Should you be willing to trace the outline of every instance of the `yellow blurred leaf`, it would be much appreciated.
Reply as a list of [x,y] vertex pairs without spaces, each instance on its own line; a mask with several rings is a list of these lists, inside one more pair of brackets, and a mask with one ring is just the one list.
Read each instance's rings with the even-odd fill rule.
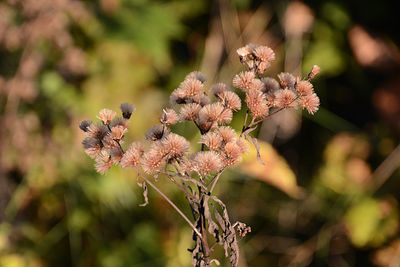
[[385,242],[389,238],[395,234],[398,226],[398,218],[397,203],[394,199],[388,200],[378,200],[370,198],[367,198],[358,202],[348,210],[344,218],[345,224],[347,228],[350,239],[353,244],[358,247],[373,246],[378,246]]
[[243,164],[240,165],[240,171],[254,178],[267,183],[279,189],[292,197],[297,198],[301,197],[304,193],[302,188],[297,185],[296,177],[283,157],[282,158],[271,145],[265,142],[259,141],[259,143],[261,158],[265,165],[259,163],[256,158],[256,149],[252,145],[249,153],[245,154],[243,158]]

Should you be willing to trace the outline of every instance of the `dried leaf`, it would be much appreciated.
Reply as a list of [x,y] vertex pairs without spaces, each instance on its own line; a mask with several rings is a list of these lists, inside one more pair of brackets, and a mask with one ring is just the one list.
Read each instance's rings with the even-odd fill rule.
[[139,206],[143,206],[141,207],[148,205],[149,201],[148,203],[148,191],[147,186],[145,181],[144,180],[141,184],[139,181],[139,176],[137,179],[137,185],[143,189],[143,194],[144,200],[145,202],[141,204],[139,204]]
[[207,195],[204,199],[204,215],[207,220],[208,224],[208,232],[213,235],[216,239],[216,242],[220,243],[219,242],[220,238],[219,237],[219,228],[217,224],[213,221],[210,211],[208,203],[209,198]]
[[211,196],[211,198],[221,206],[223,213],[223,224],[225,225],[225,229],[223,232],[223,238],[225,253],[226,258],[228,255],[228,249],[230,249],[229,255],[231,266],[235,267],[238,265],[239,257],[239,247],[237,242],[235,230],[230,222],[229,216],[225,205],[222,201],[215,196]]
[[220,262],[216,259],[212,259],[210,262],[210,264],[214,263],[218,266],[220,266]]
[[196,245],[194,249],[192,251],[192,266],[199,267],[200,267],[204,266],[204,262],[200,254],[201,240],[198,238],[196,241]]
[[260,164],[265,165],[263,161],[261,159],[260,151],[260,147],[259,147],[257,138],[251,137],[250,135],[246,135],[251,141],[253,143],[257,153],[257,159]]

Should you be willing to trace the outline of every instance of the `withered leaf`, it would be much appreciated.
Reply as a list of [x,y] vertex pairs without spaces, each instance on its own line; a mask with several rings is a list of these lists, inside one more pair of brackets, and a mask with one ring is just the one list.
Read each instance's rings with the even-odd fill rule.
[[137,185],[143,189],[143,191],[144,203],[138,205],[141,206],[143,206],[141,207],[148,205],[149,201],[148,203],[148,189],[145,181],[144,180],[141,184],[138,179],[137,177]]

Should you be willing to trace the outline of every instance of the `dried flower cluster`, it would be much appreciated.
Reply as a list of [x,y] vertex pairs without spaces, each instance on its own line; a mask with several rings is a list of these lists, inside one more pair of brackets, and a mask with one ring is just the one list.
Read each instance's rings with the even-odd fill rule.
[[[258,150],[257,140],[249,135],[265,118],[283,109],[302,107],[312,114],[318,110],[319,100],[310,81],[320,70],[315,65],[306,79],[302,79],[287,73],[278,74],[279,81],[261,76],[275,58],[275,54],[269,47],[250,44],[237,50],[240,60],[246,67],[246,71],[238,74],[233,79],[233,86],[244,91],[247,111],[242,130],[239,134],[228,125],[232,119],[233,113],[242,108],[242,102],[238,95],[226,84],[220,83],[213,85],[206,89],[206,78],[199,72],[193,72],[187,75],[182,83],[171,93],[170,100],[172,107],[164,109],[160,117],[160,124],[152,126],[145,135],[148,143],[134,142],[124,151],[122,144],[129,125],[129,120],[134,109],[132,105],[125,103],[121,105],[122,117],[116,117],[116,112],[106,109],[101,110],[97,116],[101,124],[84,121],[79,126],[86,134],[86,138],[82,142],[86,153],[95,160],[95,167],[98,172],[104,173],[114,165],[119,165],[123,168],[133,167],[138,172],[138,184],[144,191],[145,204],[147,204],[147,185],[151,186],[174,207],[193,229],[193,239],[196,247],[191,250],[193,258],[193,266],[211,266],[211,250],[207,238],[207,232],[214,236],[216,243],[223,246],[232,266],[238,265],[239,252],[236,235],[243,237],[251,231],[250,227],[241,222],[231,223],[224,203],[216,196],[212,194],[217,182],[225,169],[240,162],[242,155],[248,151],[247,139],[251,141]],[[177,186],[186,195],[194,216],[194,223],[190,221],[183,212],[146,177],[144,173],[156,176],[162,174]],[[182,136],[171,132],[169,126],[186,121],[193,122],[201,134],[199,151],[189,151],[190,143]],[[251,114],[251,122],[246,121]],[[221,212],[216,207],[220,208]]]
[[265,70],[275,58],[274,52],[268,47],[250,44],[236,50],[242,62],[248,70],[236,75],[233,80],[233,85],[246,93],[246,103],[253,118],[256,119],[262,119],[268,116],[270,109],[275,108],[283,109],[284,108],[296,108],[300,107],[307,110],[310,114],[314,114],[318,110],[320,102],[318,97],[314,92],[313,86],[310,82],[319,72],[319,67],[315,65],[308,76],[304,79],[296,77],[289,73],[282,73],[278,74],[279,82],[274,79],[269,77],[261,78]]

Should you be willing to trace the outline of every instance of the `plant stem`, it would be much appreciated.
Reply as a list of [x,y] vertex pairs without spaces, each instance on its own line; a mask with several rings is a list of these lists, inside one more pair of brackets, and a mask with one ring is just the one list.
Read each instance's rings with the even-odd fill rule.
[[202,240],[202,234],[201,234],[187,217],[171,200],[161,191],[152,183],[135,167],[134,168],[135,170],[143,180],[144,180],[155,190],[172,206],[184,219],[196,233]]
[[[200,227],[202,236],[201,240],[203,256],[205,267],[209,267],[211,266],[210,259],[210,249],[208,245],[207,236],[206,224],[206,220],[204,212],[205,208],[204,208],[207,203],[205,203],[205,198],[203,192],[201,191],[201,199],[199,211],[200,219],[199,217],[200,223]],[[198,189],[201,190],[200,188]]]

